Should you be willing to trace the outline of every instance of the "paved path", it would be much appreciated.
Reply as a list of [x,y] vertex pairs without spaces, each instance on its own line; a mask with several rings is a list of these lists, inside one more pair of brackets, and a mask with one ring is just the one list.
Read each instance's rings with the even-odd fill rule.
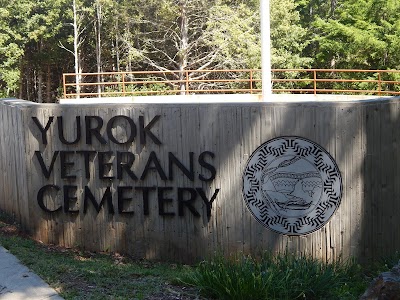
[[53,300],[63,300],[54,289],[50,288],[48,284],[43,281],[40,277],[33,273],[26,267],[20,263],[18,259],[7,251],[7,250],[0,246],[0,300],[44,300],[48,299]]

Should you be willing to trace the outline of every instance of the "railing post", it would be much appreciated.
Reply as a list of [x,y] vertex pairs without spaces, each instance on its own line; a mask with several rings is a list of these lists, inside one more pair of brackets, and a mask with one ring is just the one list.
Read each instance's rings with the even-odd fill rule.
[[313,70],[314,79],[313,83],[314,87],[314,95],[318,94],[317,93],[317,71],[315,70]]
[[122,91],[124,98],[126,94],[125,83],[125,73],[123,72],[121,73],[122,77]]
[[251,68],[250,73],[250,94],[253,94],[253,71]]
[[188,70],[185,70],[185,79],[186,91],[186,95],[190,94],[189,93],[189,77]]
[[66,99],[66,74],[63,74],[63,89],[64,99]]
[[382,89],[381,84],[382,84],[381,79],[381,71],[378,71],[378,95],[381,96],[382,92],[381,94]]

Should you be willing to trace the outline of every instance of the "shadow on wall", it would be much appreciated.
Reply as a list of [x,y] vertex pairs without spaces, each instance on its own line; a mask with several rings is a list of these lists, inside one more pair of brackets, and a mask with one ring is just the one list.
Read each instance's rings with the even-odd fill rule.
[[[242,251],[246,253],[258,253],[263,250],[286,251],[308,254],[327,261],[343,258],[356,257],[361,262],[393,255],[400,249],[398,224],[400,181],[398,152],[399,144],[399,106],[397,98],[374,99],[370,101],[349,102],[301,103],[258,105],[237,108],[240,137],[236,141],[237,147],[233,147],[220,166],[232,165],[230,159],[240,157],[240,170],[244,169],[248,156],[252,154],[259,145],[273,138],[284,136],[298,136],[312,140],[327,150],[336,161],[341,172],[343,183],[343,194],[340,207],[326,225],[320,229],[304,236],[288,236],[275,233],[256,222],[242,201],[240,209],[236,208],[235,216],[242,215],[233,220],[228,218],[229,211],[222,220],[232,220],[222,227],[221,243],[225,253]],[[237,199],[236,190],[230,189],[231,193],[223,199]],[[235,174],[234,185],[241,186],[241,174]],[[225,112],[221,109],[215,114],[222,118]],[[218,209],[231,206],[218,203]],[[233,170],[225,169],[221,174],[227,174]],[[226,239],[234,242],[226,244]]]
[[400,225],[399,221],[400,203],[400,132],[399,128],[400,124],[400,107],[398,97],[388,101],[376,102],[368,106],[364,114],[365,122],[366,141],[365,158],[363,169],[364,179],[363,210],[363,220],[361,229],[360,256],[365,261],[372,259],[386,258],[393,255],[400,250]]
[[[342,148],[338,131],[341,124],[338,120],[339,115],[337,105],[333,102],[320,103],[310,102],[304,103],[291,103],[271,104],[262,108],[260,116],[260,128],[252,128],[260,132],[260,144],[276,137],[293,136],[305,138],[317,143],[325,149],[339,162],[346,153],[352,151],[351,144],[344,143]],[[259,250],[263,250],[268,249],[274,251],[281,252],[288,251],[294,253],[305,254],[328,261],[336,259],[346,251],[347,244],[351,238],[350,228],[345,238],[343,238],[343,221],[347,218],[342,216],[349,204],[348,199],[343,197],[341,206],[327,224],[320,229],[306,235],[292,236],[279,234],[272,231],[252,222],[259,236],[262,236],[262,243],[258,243]],[[344,186],[349,185],[345,178]],[[348,177],[348,179],[354,178],[354,174]],[[350,130],[357,130],[357,128],[351,127]],[[340,169],[345,168],[338,163]],[[256,249],[252,249],[253,254],[254,253]],[[342,136],[343,140],[347,137]]]
[[[191,180],[175,167],[175,180],[160,178],[155,159],[150,162],[148,179],[133,181],[125,177],[120,180],[102,180],[100,185],[93,178],[86,178],[84,165],[73,165],[73,157],[66,159],[79,175],[73,180],[59,178],[62,167],[58,160],[48,180],[42,176],[29,176],[28,185],[39,187],[49,184],[78,186],[68,194],[73,209],[74,197],[82,199],[85,186],[92,186],[94,198],[100,202],[108,186],[114,191],[120,186],[136,187],[140,185],[163,188],[165,192],[160,203],[155,192],[149,199],[149,215],[144,214],[143,192],[131,201],[130,191],[126,189],[126,210],[136,211],[133,215],[109,214],[107,198],[99,214],[92,205],[86,214],[50,214],[38,211],[36,199],[29,199],[30,217],[41,221],[32,224],[33,235],[37,240],[68,246],[80,246],[87,250],[119,251],[141,258],[196,262],[220,250],[227,255],[240,252],[256,255],[266,250],[302,253],[329,261],[344,257],[357,256],[361,261],[393,254],[399,248],[397,222],[400,211],[399,160],[397,154],[399,143],[397,127],[400,107],[395,99],[348,102],[310,102],[231,104],[161,104],[156,106],[147,104],[99,106],[32,105],[25,119],[26,124],[32,125],[31,116],[41,116],[40,123],[45,124],[50,116],[64,116],[66,121],[64,133],[67,140],[72,141],[76,138],[75,116],[101,116],[104,120],[113,115],[131,116],[134,120],[143,115],[146,121],[159,114],[162,120],[150,130],[163,141],[160,146],[150,142],[145,146],[135,143],[128,145],[87,145],[83,142],[66,146],[58,142],[42,146],[40,135],[30,127],[31,136],[26,139],[31,155],[28,159],[32,172],[41,173],[40,166],[35,159],[35,151],[53,153],[62,149],[69,151],[97,151],[92,159],[98,159],[99,149],[104,152],[129,151],[136,154],[130,168],[138,174],[145,169],[143,159],[157,153],[161,169],[168,170],[168,153],[172,153],[181,160],[185,167],[189,168],[189,153],[194,152],[196,157],[205,150],[214,153],[215,157],[208,157],[208,161],[216,170],[216,178],[210,182]],[[340,206],[328,223],[319,230],[303,236],[288,236],[275,233],[258,223],[247,208],[242,197],[242,175],[249,158],[261,144],[280,136],[299,136],[313,141],[326,149],[336,161],[343,177],[343,196]],[[197,218],[189,209],[190,205],[184,206],[185,217],[179,215],[175,181],[182,187],[202,188],[209,200],[217,190],[221,189],[212,205],[211,218],[207,218],[207,207],[198,194],[193,204],[201,216]],[[196,165],[196,171],[209,176],[209,169]],[[55,127],[50,126],[48,136],[58,136]],[[92,166],[91,172],[98,178],[99,168]],[[48,168],[51,163],[51,155],[45,162]],[[45,204],[50,206],[54,201],[47,198]],[[117,201],[114,197],[113,204],[117,211]],[[165,211],[160,212],[161,201]],[[105,167],[111,161],[104,160]]]
[[[35,196],[30,201],[31,212],[35,214],[36,223],[32,225],[35,238],[46,243],[57,243],[68,247],[77,246],[90,250],[124,252],[139,258],[185,261],[194,261],[203,256],[208,245],[203,236],[209,231],[209,208],[206,201],[211,201],[218,188],[208,182],[213,175],[212,157],[213,141],[199,135],[200,114],[197,106],[182,108],[178,105],[109,105],[32,107],[27,121],[30,129],[28,159],[32,173],[40,176],[30,176],[30,185],[34,189],[31,195],[37,195],[39,188],[50,185],[46,190],[42,206],[50,212],[39,209]],[[111,137],[126,139],[133,131],[136,139],[128,142],[118,141],[100,143],[99,141]],[[63,138],[71,143],[60,142],[59,122],[63,116]],[[116,119],[108,128],[113,116],[120,116],[121,125]],[[43,132],[53,141],[44,144]],[[91,128],[82,129],[78,134],[77,124]],[[193,161],[196,175],[191,178],[192,165]],[[86,139],[90,133],[95,142],[91,143]],[[135,130],[128,126],[136,121]],[[37,116],[38,120],[34,122],[30,116]],[[191,125],[195,130],[184,130]],[[84,212],[85,202],[90,207]],[[129,122],[121,116],[130,116]],[[174,157],[183,162],[182,167]],[[156,120],[155,116],[160,116],[160,121]],[[148,139],[146,144],[142,134]],[[156,137],[162,139],[158,144]],[[85,154],[89,155],[87,164]],[[92,123],[85,123],[88,118]]]
[[[226,139],[226,142],[216,143],[222,148],[217,151],[224,154],[218,165],[224,187],[229,187],[216,204],[215,228],[218,242],[213,244],[216,249],[222,250],[226,254],[242,252],[246,253],[259,254],[266,250],[280,252],[287,251],[308,254],[321,259],[329,261],[343,257],[356,256],[360,244],[361,199],[363,184],[362,169],[363,161],[362,144],[364,140],[364,129],[362,125],[362,109],[359,103],[340,104],[333,102],[319,103],[308,102],[304,103],[281,103],[246,105],[236,106],[235,110],[228,106],[213,106],[213,111],[207,115],[207,124],[219,124],[215,127],[222,127],[219,139]],[[319,230],[304,236],[289,236],[276,233],[264,227],[254,219],[242,199],[241,192],[243,171],[250,156],[262,143],[280,136],[296,136],[306,138],[317,143],[327,150],[337,162],[342,171],[344,191],[341,206],[327,224]],[[228,141],[235,141],[231,145]]]

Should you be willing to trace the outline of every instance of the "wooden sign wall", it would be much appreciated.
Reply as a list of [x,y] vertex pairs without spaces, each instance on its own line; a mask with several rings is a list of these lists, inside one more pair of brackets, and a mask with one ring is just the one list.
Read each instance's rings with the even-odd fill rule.
[[[399,247],[400,239],[397,221],[400,216],[399,106],[397,98],[352,102],[319,102],[207,104],[168,104],[74,105],[36,104],[19,100],[0,100],[0,209],[15,215],[27,232],[41,242],[69,247],[77,246],[96,251],[118,251],[139,258],[194,262],[220,251],[226,254],[241,252],[257,255],[264,250],[301,252],[326,260],[355,256],[362,259],[394,253]],[[270,215],[252,212],[245,192],[252,188],[254,198],[269,199],[283,210],[277,212],[271,203],[264,207],[274,212]],[[257,150],[273,153],[271,162],[260,164],[259,173],[252,173],[260,182],[253,185],[244,174],[252,166]],[[335,182],[338,201],[320,200],[328,182]],[[313,216],[324,215],[325,206],[334,205],[329,211],[329,216],[313,227],[308,214],[315,205]],[[281,154],[269,149],[282,140],[292,147]],[[276,221],[277,227],[267,226],[272,222],[256,220],[258,215],[267,218],[287,217],[289,221]],[[289,222],[295,217],[301,217],[311,230],[301,230]],[[318,156],[319,151],[328,165],[314,168],[311,156]],[[292,192],[302,184],[307,195],[303,200]],[[338,171],[327,176],[317,174],[330,168]],[[295,145],[299,139],[303,148],[294,153]],[[315,145],[314,153],[306,153],[308,145]],[[304,165],[308,170],[297,171]],[[285,205],[282,199],[291,199]]]

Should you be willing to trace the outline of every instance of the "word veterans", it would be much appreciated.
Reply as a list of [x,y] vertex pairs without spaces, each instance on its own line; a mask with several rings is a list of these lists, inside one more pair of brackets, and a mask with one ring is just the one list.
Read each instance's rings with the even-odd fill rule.
[[[163,167],[164,163],[160,161],[156,153],[153,151],[148,155],[141,155],[139,160],[136,160],[136,156],[133,152],[109,151],[54,151],[49,165],[46,165],[46,160],[40,151],[35,151],[35,156],[39,164],[43,175],[49,180],[58,159],[60,170],[60,175],[61,179],[76,179],[78,169],[84,171],[84,178],[89,179],[94,177],[91,171],[93,165],[97,171],[98,179],[102,180],[106,179],[110,180],[115,179],[123,180],[124,176],[132,180],[144,180],[150,172],[156,173],[161,180],[174,180],[174,169],[180,170],[183,175],[191,181],[194,181],[196,177],[196,166],[198,170],[198,179],[204,182],[212,181],[216,175],[216,170],[214,166],[206,161],[214,158],[214,153],[207,151],[201,153],[195,163],[193,151],[188,154],[188,167],[172,153],[168,152],[168,160],[167,169]],[[133,168],[138,169],[140,173],[135,173]],[[203,169],[204,173],[199,169]]]

